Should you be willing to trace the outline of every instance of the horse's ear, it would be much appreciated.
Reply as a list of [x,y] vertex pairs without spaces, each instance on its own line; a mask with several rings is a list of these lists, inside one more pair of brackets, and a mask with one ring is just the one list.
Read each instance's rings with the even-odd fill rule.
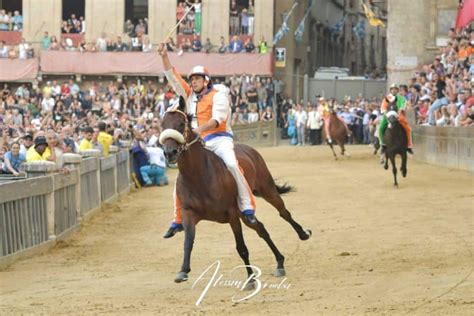
[[181,96],[180,95],[179,102],[179,107],[178,109],[183,112],[185,112],[186,107],[186,103],[185,99]]

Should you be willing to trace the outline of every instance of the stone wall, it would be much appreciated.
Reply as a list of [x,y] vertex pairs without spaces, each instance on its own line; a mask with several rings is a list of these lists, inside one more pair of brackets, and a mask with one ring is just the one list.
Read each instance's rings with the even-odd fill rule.
[[414,149],[415,153],[414,158],[429,163],[452,168],[467,170],[474,172],[474,128],[444,127],[416,126],[413,130]]

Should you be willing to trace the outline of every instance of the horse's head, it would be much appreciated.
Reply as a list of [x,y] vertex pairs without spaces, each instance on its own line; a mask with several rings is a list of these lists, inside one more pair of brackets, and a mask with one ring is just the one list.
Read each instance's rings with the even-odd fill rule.
[[389,127],[393,126],[397,121],[398,123],[399,117],[397,112],[393,110],[389,110],[386,115],[390,126]]
[[180,96],[179,101],[179,105],[172,106],[165,114],[163,118],[162,125],[163,130],[160,136],[159,140],[163,147],[165,156],[170,163],[175,163],[180,153],[186,150],[190,144],[188,138],[194,135],[191,129],[189,117],[185,112],[186,104],[184,98]]

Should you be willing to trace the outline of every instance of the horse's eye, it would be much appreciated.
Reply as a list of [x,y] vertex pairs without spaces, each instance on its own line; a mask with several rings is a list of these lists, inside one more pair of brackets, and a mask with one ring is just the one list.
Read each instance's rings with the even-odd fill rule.
[[184,130],[185,128],[185,123],[180,123],[179,127],[180,129],[181,131],[181,129]]

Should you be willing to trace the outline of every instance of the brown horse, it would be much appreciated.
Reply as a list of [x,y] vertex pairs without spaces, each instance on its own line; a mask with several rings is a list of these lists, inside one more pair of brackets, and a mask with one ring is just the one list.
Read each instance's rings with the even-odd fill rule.
[[[340,121],[334,108],[332,106],[330,109],[330,123],[329,130],[330,136],[332,143],[328,143],[333,153],[336,161],[338,158],[333,147],[333,143],[335,142],[340,146],[341,150],[341,156],[351,157],[345,150],[345,145],[347,134],[346,128],[345,128],[344,124]],[[328,139],[327,134],[325,139]]]
[[[237,187],[233,177],[219,157],[205,148],[202,139],[191,130],[190,119],[184,112],[185,102],[181,96],[178,110],[166,112],[162,122],[163,132],[160,138],[168,161],[173,162],[177,161],[179,170],[176,190],[182,204],[185,239],[184,244],[184,257],[181,269],[175,278],[175,282],[187,281],[190,270],[190,258],[195,236],[196,226],[200,220],[207,220],[222,223],[229,223],[234,234],[237,250],[244,262],[249,276],[246,289],[254,287],[253,272],[249,260],[249,253],[244,241],[240,219],[244,217],[237,206]],[[276,208],[282,217],[291,224],[301,240],[310,239],[311,231],[303,229],[300,224],[293,220],[280,195],[291,191],[293,187],[285,185],[281,186],[276,185],[261,155],[251,147],[241,144],[235,144],[235,151],[240,166],[244,171],[245,177],[254,194],[262,197]],[[244,220],[246,225],[257,232],[259,236],[265,240],[275,256],[277,263],[277,268],[273,275],[277,276],[285,276],[284,258],[271,239],[262,222],[251,224]]]

